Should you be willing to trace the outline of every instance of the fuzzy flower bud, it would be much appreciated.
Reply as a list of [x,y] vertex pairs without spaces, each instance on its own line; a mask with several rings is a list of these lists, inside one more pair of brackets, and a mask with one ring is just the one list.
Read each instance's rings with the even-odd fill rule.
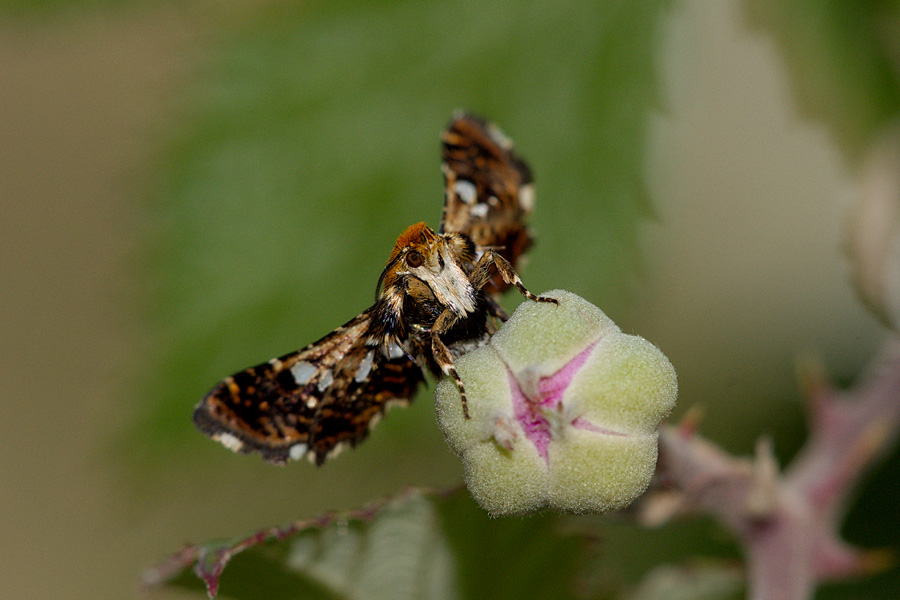
[[451,448],[462,458],[468,488],[479,504],[493,516],[522,514],[546,508],[577,513],[607,512],[627,506],[645,490],[654,471],[657,455],[657,426],[674,406],[677,388],[675,372],[669,360],[655,347],[641,337],[624,334],[600,309],[570,292],[556,290],[543,295],[558,299],[559,304],[523,302],[489,344],[457,359],[456,368],[466,387],[470,419],[464,418],[459,394],[452,380],[444,377],[435,390],[437,419]]

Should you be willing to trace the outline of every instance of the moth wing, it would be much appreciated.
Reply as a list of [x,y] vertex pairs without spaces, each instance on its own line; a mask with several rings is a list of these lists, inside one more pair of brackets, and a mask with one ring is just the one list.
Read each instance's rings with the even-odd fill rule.
[[396,347],[391,351],[371,340],[369,335],[373,316],[371,308],[310,346],[237,373],[221,381],[196,406],[192,419],[199,429],[232,450],[247,453],[258,452],[268,461],[282,465],[288,460],[306,457],[320,464],[338,452],[348,443],[352,446],[363,440],[388,407],[393,404],[406,404],[411,401],[423,376],[421,369]]
[[[515,268],[519,259],[532,243],[531,233],[524,222],[533,207],[534,198],[532,174],[527,164],[515,154],[512,142],[493,124],[467,113],[457,113],[442,134],[442,167],[445,183],[445,199],[440,232],[456,232],[468,235],[478,247],[495,249]],[[494,292],[503,291],[508,287],[498,275],[492,282]]]

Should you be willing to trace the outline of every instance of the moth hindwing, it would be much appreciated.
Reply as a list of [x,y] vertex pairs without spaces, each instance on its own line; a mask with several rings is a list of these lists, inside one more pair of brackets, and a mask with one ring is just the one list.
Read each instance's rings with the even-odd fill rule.
[[479,118],[463,113],[456,115],[442,136],[445,201],[441,225],[437,233],[423,223],[412,225],[399,236],[377,284],[375,304],[343,326],[305,348],[239,372],[218,383],[194,409],[194,421],[199,429],[235,452],[258,452],[268,461],[281,464],[291,459],[307,458],[320,464],[346,446],[360,442],[390,405],[410,402],[424,378],[423,369],[453,377],[460,391],[463,413],[468,416],[465,390],[452,362],[457,356],[487,342],[505,316],[493,297],[511,285],[531,300],[555,302],[529,293],[515,272],[515,265],[532,240],[524,221],[533,204],[531,171],[496,127]]

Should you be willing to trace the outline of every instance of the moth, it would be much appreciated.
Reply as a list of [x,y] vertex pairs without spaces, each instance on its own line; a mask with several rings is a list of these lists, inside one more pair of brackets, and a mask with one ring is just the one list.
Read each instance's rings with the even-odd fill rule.
[[498,295],[513,285],[531,301],[556,302],[549,298],[537,297],[525,288],[514,268],[533,240],[524,220],[533,208],[533,185],[530,167],[515,154],[510,140],[495,126],[471,114],[457,113],[441,136],[445,198],[441,223],[437,233],[422,222],[410,226],[399,236],[377,283],[374,305],[318,341],[302,349],[239,372],[218,383],[194,408],[193,422],[203,432],[233,451],[260,453],[267,461],[278,464],[305,457],[319,465],[346,446],[360,443],[390,406],[409,404],[427,372],[452,376],[460,392],[464,416],[469,417],[464,385],[454,367],[454,358],[487,342],[507,316],[497,302]]

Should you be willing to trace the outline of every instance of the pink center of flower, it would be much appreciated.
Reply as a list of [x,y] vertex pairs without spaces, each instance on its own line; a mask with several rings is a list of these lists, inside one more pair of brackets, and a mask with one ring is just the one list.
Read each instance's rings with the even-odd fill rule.
[[[528,397],[512,374],[509,374],[514,412],[526,436],[535,446],[545,463],[549,464],[548,448],[552,437],[551,425],[546,416],[548,411],[562,411],[562,396],[577,372],[583,365],[594,348],[592,344],[554,374],[540,379],[537,384],[537,398]],[[592,423],[583,417],[575,417],[570,424],[573,427],[601,433],[614,433]]]

